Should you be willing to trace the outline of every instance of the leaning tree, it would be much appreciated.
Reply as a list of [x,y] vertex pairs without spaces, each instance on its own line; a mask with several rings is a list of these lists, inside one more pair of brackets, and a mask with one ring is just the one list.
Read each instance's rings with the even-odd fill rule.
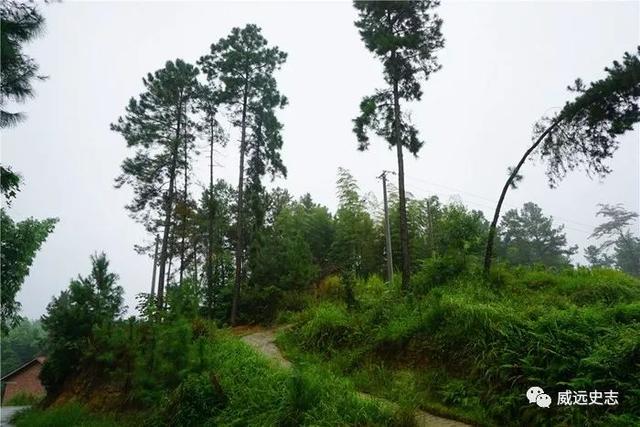
[[497,226],[503,201],[509,188],[514,186],[521,177],[519,171],[529,156],[537,150],[541,158],[547,165],[547,175],[550,186],[554,187],[565,177],[566,173],[577,168],[584,168],[588,174],[604,177],[611,171],[606,162],[620,146],[619,136],[633,129],[634,124],[640,120],[640,111],[637,100],[640,96],[640,46],[635,54],[625,53],[621,62],[614,61],[612,66],[605,68],[606,77],[591,83],[587,86],[578,78],[574,85],[567,88],[578,96],[568,103],[553,117],[544,117],[534,125],[533,143],[526,151],[516,166],[509,169],[509,176],[502,189],[489,230],[484,259],[484,270],[485,276],[490,272]]
[[410,274],[410,266],[406,200],[404,178],[403,147],[416,156],[423,145],[423,141],[419,139],[417,130],[411,123],[408,115],[401,108],[403,102],[420,100],[422,96],[421,82],[426,81],[431,74],[440,68],[435,53],[445,45],[441,30],[442,20],[432,10],[439,5],[439,1],[384,2],[372,1],[354,1],[354,5],[358,12],[358,18],[355,23],[366,46],[383,63],[386,88],[377,90],[375,94],[364,98],[360,105],[360,114],[354,121],[354,128],[361,152],[369,148],[369,143],[368,130],[384,138],[390,146],[395,146],[397,154],[401,252],[402,256],[402,288],[408,290]]
[[199,62],[209,81],[218,80],[222,84],[223,90],[221,95],[224,102],[230,109],[233,125],[240,129],[239,164],[239,173],[237,193],[236,243],[235,258],[235,278],[230,322],[235,325],[237,314],[240,288],[243,272],[244,233],[245,225],[244,213],[245,181],[245,157],[249,155],[252,184],[256,184],[256,180],[266,172],[286,174],[279,153],[282,146],[281,130],[282,126],[275,115],[275,110],[286,105],[287,99],[279,93],[274,74],[286,60],[287,55],[276,47],[269,47],[258,26],[250,24],[242,28],[233,28],[230,35],[211,45],[210,54],[203,56]]

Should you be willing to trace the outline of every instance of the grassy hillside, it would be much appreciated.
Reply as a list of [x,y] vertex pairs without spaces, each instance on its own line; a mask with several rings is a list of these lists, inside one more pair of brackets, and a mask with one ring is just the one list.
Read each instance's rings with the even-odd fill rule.
[[[415,278],[415,294],[404,298],[396,287],[389,287],[376,277],[358,282],[355,288],[356,303],[350,310],[343,304],[337,279],[332,279],[320,287],[322,298],[308,309],[289,318],[296,326],[278,338],[288,355],[300,363],[317,364],[350,378],[359,389],[397,401],[456,416],[484,425],[640,425],[640,281],[620,272],[602,269],[568,269],[557,272],[537,268],[497,269],[489,285],[478,279],[478,274],[453,270],[446,265],[430,263]],[[572,390],[615,390],[620,393],[619,406],[556,406],[557,391]],[[529,404],[525,397],[526,390],[533,385],[542,387],[553,399],[552,408],[544,409]]]
[[49,409],[28,411],[16,419],[17,427],[42,425],[53,426],[81,425],[94,426],[128,425],[179,426],[275,425],[286,426],[311,425],[323,426],[344,425],[401,425],[392,411],[380,407],[374,402],[358,398],[349,382],[313,368],[290,371],[277,367],[227,332],[221,331],[198,319],[191,321],[180,319],[158,325],[140,324],[121,324],[113,331],[101,333],[94,356],[88,355],[81,371],[71,378],[57,395],[49,397]]

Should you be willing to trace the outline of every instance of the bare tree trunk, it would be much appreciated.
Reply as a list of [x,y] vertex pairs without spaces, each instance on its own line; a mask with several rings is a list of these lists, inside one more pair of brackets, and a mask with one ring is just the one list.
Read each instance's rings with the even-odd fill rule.
[[494,214],[489,230],[484,258],[484,275],[488,276],[491,269],[494,242],[501,209],[503,203],[507,192],[525,161],[528,157],[539,145],[544,139],[563,119],[560,115],[546,130],[545,130],[527,150],[509,176],[502,189]]
[[405,292],[409,289],[410,275],[410,259],[408,239],[408,231],[405,190],[404,177],[404,171],[403,154],[400,133],[400,111],[398,85],[397,80],[393,85],[394,111],[394,142],[396,146],[397,153],[398,169],[399,210],[400,216],[400,236],[402,260],[402,288]]
[[213,175],[214,159],[214,132],[213,117],[210,123],[210,151],[209,155],[210,165],[209,175],[210,180],[209,187],[209,195],[207,211],[207,232],[208,236],[207,243],[206,273],[207,299],[207,308],[209,317],[212,317],[213,307],[212,308],[213,292],[213,254],[214,238],[213,234],[214,224],[213,199],[213,191],[214,179]]
[[[171,225],[171,220],[173,204],[174,194],[175,179],[177,164],[177,145],[179,141],[179,131],[181,119],[181,114],[179,114],[176,136],[176,147],[173,148],[172,161],[169,172],[169,186],[165,208],[165,214],[163,235],[161,248],[158,287],[158,297],[157,304],[159,309],[163,308],[165,277],[165,272],[167,260],[169,238]],[[180,111],[182,109],[180,105]]]
[[195,237],[194,235],[193,261],[194,269],[194,283],[196,287],[197,289],[198,287],[198,261],[197,257],[198,251],[198,238],[197,233]]
[[158,254],[159,236],[156,235],[155,242],[155,247],[153,261],[152,283],[151,286],[151,296],[152,298],[155,294],[156,277],[158,258]]
[[[168,260],[168,265],[166,279],[167,283],[167,289],[169,289],[170,282],[172,270],[173,261],[174,255],[171,249],[168,255],[169,259]],[[175,234],[174,231],[176,230],[172,230],[169,240],[171,242],[173,242],[175,238]]]
[[241,126],[240,156],[239,167],[238,196],[237,211],[237,237],[235,255],[235,279],[231,315],[230,321],[231,325],[236,325],[242,270],[243,234],[243,218],[244,174],[244,161],[246,146],[246,120],[247,110],[248,88],[248,79],[245,84],[243,100]]
[[184,129],[184,179],[183,200],[184,206],[182,224],[182,232],[180,248],[180,258],[179,281],[180,286],[182,285],[186,263],[185,253],[187,249],[186,247],[187,221],[188,188],[188,148],[187,127],[185,124]]
[[163,308],[164,297],[165,271],[167,259],[169,234],[171,226],[171,219],[173,204],[175,183],[180,137],[180,133],[182,122],[183,99],[181,97],[177,106],[176,129],[176,139],[173,144],[172,149],[172,158],[169,173],[169,186],[165,208],[165,214],[163,236],[161,248],[158,287],[158,296],[157,305],[160,310]]

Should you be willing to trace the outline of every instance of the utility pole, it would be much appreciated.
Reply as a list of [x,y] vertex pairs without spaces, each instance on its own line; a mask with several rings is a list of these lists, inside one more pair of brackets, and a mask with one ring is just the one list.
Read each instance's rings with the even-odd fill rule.
[[159,240],[159,236],[156,236],[155,243],[155,248],[153,262],[152,284],[151,285],[151,296],[152,298],[155,294],[155,288],[156,276],[157,264],[158,250]]
[[387,278],[390,284],[394,283],[393,282],[393,263],[392,256],[391,237],[389,216],[388,209],[387,186],[387,173],[395,174],[395,172],[385,170],[378,178],[382,180],[383,188],[384,211],[385,221],[386,252],[387,264]]

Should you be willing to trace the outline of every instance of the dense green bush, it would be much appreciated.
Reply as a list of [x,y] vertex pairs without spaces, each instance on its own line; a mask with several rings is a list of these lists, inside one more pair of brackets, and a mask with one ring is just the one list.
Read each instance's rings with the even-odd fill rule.
[[309,349],[326,352],[351,344],[356,340],[359,332],[354,320],[343,306],[331,304],[322,304],[318,306],[313,307],[307,321],[302,324],[296,331],[298,341],[302,347]]
[[226,397],[215,375],[197,374],[189,374],[181,383],[170,395],[163,409],[163,417],[167,425],[185,427],[192,426],[196,427],[202,425],[223,408],[226,403]]
[[443,257],[436,257],[425,259],[416,273],[412,277],[412,289],[419,294],[423,294],[435,286],[446,284],[457,277],[465,271],[466,267],[465,259],[461,256],[445,256]]

